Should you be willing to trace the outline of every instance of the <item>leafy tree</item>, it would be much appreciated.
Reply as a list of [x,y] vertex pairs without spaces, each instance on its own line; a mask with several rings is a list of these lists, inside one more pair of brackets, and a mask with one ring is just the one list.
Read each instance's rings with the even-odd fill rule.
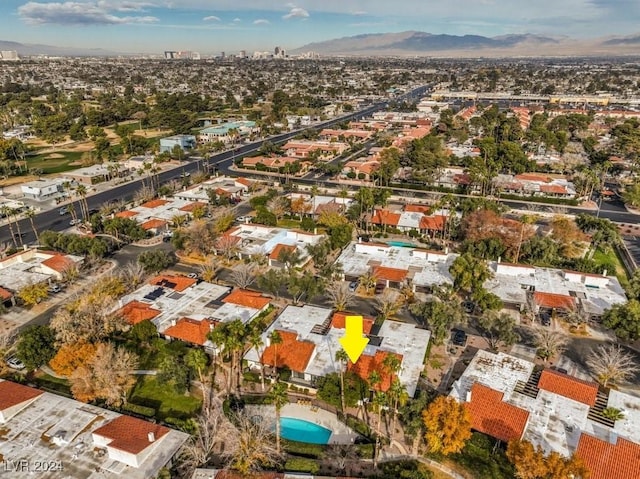
[[514,465],[516,476],[520,479],[565,479],[569,477],[584,479],[588,479],[589,472],[580,458],[574,455],[568,458],[562,456],[556,452],[552,452],[547,457],[540,446],[534,447],[529,441],[512,441],[508,443],[506,454],[508,459]]
[[198,349],[192,348],[185,354],[184,359],[184,363],[192,372],[199,380],[203,389],[204,389],[205,385],[205,378],[204,373],[208,364],[208,356],[202,349]]
[[353,235],[353,226],[349,224],[341,224],[334,227],[328,228],[327,232],[329,236],[330,245],[333,250],[339,249],[343,248],[351,242]]
[[430,329],[434,343],[438,345],[443,343],[448,336],[451,328],[455,325],[464,322],[464,315],[458,300],[448,301],[441,301],[436,299],[428,302],[418,302],[410,305],[409,309],[411,313],[422,320]]
[[460,452],[469,438],[471,438],[471,420],[468,412],[464,405],[459,403],[454,398],[441,396],[430,403],[423,413],[423,419],[425,430],[425,440],[431,452],[445,455]]
[[405,432],[408,436],[413,438],[412,450],[412,454],[417,455],[420,443],[424,436],[424,423],[422,413],[430,402],[434,399],[435,392],[419,391],[418,396],[400,407],[400,418]]
[[453,278],[454,282],[454,287],[469,293],[473,293],[477,289],[482,288],[485,281],[491,278],[491,273],[485,262],[475,258],[469,254],[465,253],[458,257],[452,264],[449,271]]
[[158,331],[155,325],[149,320],[145,320],[139,322],[132,326],[129,332],[128,331],[128,336],[139,344],[143,344],[148,346],[154,338],[158,337]]
[[533,236],[523,243],[520,252],[520,261],[524,263],[534,264],[542,266],[552,266],[558,261],[559,249],[558,244],[550,238],[537,236]]
[[276,226],[278,220],[275,214],[270,211],[264,207],[256,208],[257,213],[255,217],[253,218],[252,222],[258,224],[268,226]]
[[176,263],[177,259],[173,253],[161,250],[152,250],[140,253],[137,260],[139,264],[143,266],[144,270],[149,273],[155,272],[156,273],[169,267]]
[[[347,371],[344,375],[344,399],[346,407],[354,407],[369,394],[369,389],[367,383],[355,373],[351,371]],[[340,375],[337,373],[332,373],[318,379],[318,397],[322,400],[338,408],[341,408],[341,388]]]
[[308,271],[306,271],[301,275],[293,271],[289,271],[287,283],[289,295],[291,294],[294,304],[297,304],[304,296],[307,301],[312,301],[323,289],[323,282]]
[[640,207],[640,181],[636,181],[628,185],[627,185],[622,194],[622,198],[624,202],[635,208]]
[[487,340],[491,349],[496,350],[501,342],[506,346],[510,346],[519,341],[520,337],[515,331],[516,321],[512,316],[506,313],[497,313],[492,311],[482,314],[478,319],[478,323],[484,336]]
[[26,286],[19,290],[17,296],[23,301],[25,305],[32,306],[39,303],[48,297],[48,288],[47,283],[41,282],[39,283],[33,283]]
[[640,369],[636,363],[635,357],[625,351],[618,345],[609,344],[600,346],[589,354],[586,362],[596,380],[606,388],[611,383],[618,385],[626,382],[636,374]]
[[281,271],[273,269],[269,269],[266,273],[258,277],[257,282],[258,286],[272,295],[277,299],[279,296],[281,288],[287,283],[287,278]]
[[91,361],[95,355],[97,349],[95,345],[87,342],[80,342],[63,345],[49,363],[54,372],[62,376],[69,377],[75,370]]
[[636,299],[632,299],[626,303],[615,305],[604,313],[603,322],[604,326],[613,330],[618,338],[627,341],[634,341],[640,338],[640,301]]
[[21,333],[16,346],[16,355],[30,371],[50,362],[56,353],[55,344],[55,336],[53,331],[50,327],[42,325],[33,326],[25,330]]
[[158,373],[156,377],[159,382],[173,389],[176,393],[181,394],[185,393],[189,387],[190,376],[188,367],[185,365],[183,356],[177,356],[167,355],[160,360]]

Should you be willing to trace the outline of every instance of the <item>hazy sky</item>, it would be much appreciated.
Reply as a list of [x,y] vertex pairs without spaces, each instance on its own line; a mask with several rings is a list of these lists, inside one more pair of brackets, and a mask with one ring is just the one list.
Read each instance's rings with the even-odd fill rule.
[[0,0],[0,40],[50,44],[65,46],[100,47],[123,52],[161,52],[165,50],[193,50],[208,53],[263,50],[272,50],[275,45],[291,50],[310,42],[366,33],[393,32],[417,30],[433,33],[496,35],[511,33],[529,33],[563,35],[580,38],[613,35],[627,35],[640,32],[640,0],[333,0],[297,0],[293,3],[265,0],[96,0],[48,1]]

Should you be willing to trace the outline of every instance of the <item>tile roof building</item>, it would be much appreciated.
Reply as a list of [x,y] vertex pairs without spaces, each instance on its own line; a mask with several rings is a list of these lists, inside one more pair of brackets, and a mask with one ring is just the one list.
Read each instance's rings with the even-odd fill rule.
[[60,469],[48,473],[42,472],[41,477],[67,477],[75,479],[113,479],[125,477],[129,479],[147,479],[156,477],[162,468],[169,464],[180,448],[190,438],[187,434],[145,421],[116,413],[108,410],[0,379],[0,429],[2,436],[0,443],[0,454],[7,477],[28,477],[17,470],[6,469],[24,464],[59,464]]
[[16,253],[0,260],[0,287],[14,293],[31,284],[44,282],[59,281],[63,279],[65,271],[71,267],[79,267],[85,259],[79,256],[65,254],[57,252],[33,249],[28,249]]
[[[261,336],[266,346],[260,356],[253,347],[245,355],[244,359],[253,367],[264,364],[290,367],[292,373],[291,380],[310,386],[315,384],[316,379],[338,371],[341,365],[335,363],[335,352],[341,348],[339,339],[344,336],[345,317],[350,313],[333,313],[329,309],[306,305],[304,306],[288,306]],[[385,374],[382,362],[387,355],[393,354],[401,359],[401,368],[397,377],[405,387],[410,396],[414,395],[420,375],[424,367],[423,362],[431,332],[409,324],[388,320],[374,332],[374,318],[363,318],[363,330],[370,340],[363,354],[354,366],[354,371],[367,379],[372,370]],[[278,331],[282,339],[282,344],[271,344],[269,338],[272,331]],[[381,386],[387,389],[392,377],[387,374]]]
[[[487,351],[479,350],[460,378],[453,385],[450,395],[467,406],[471,416],[473,428],[504,441],[521,438],[541,447],[546,453],[556,452],[565,457],[575,454],[583,460],[591,473],[591,479],[636,478],[640,468],[640,431],[637,426],[640,422],[640,398],[614,390],[599,390],[598,385],[554,370],[538,370],[532,362],[502,353],[495,354]],[[624,417],[616,422],[606,418],[602,412],[607,407],[618,409]]]

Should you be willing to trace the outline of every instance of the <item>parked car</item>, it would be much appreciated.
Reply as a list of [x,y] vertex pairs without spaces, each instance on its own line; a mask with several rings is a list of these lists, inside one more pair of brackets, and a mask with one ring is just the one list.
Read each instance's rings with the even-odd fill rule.
[[545,326],[551,326],[551,322],[552,322],[551,318],[551,314],[547,312],[541,312],[540,315],[540,320],[542,325]]
[[78,219],[72,219],[73,220],[70,220],[69,224],[71,225],[69,226],[74,226],[79,224],[82,222]]
[[12,356],[7,359],[6,360],[6,364],[13,369],[20,370],[24,369],[25,365],[18,358],[14,356]]
[[68,212],[68,211],[67,207],[61,207],[59,210],[59,215],[62,216],[67,214]]
[[61,291],[62,290],[60,286],[56,284],[49,286],[48,291],[51,293],[57,293]]
[[349,283],[349,290],[350,292],[354,292],[357,290],[359,283],[358,281],[353,281]]
[[452,336],[451,340],[454,345],[459,346],[466,346],[467,340],[467,334],[462,330],[457,329],[453,329],[452,332]]
[[196,279],[198,278],[198,274],[194,272],[187,274],[187,277],[192,279]]

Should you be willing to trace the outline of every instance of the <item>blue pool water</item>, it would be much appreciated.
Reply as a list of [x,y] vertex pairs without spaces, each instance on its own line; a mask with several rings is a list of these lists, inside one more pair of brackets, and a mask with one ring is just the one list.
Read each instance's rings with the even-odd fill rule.
[[316,424],[304,420],[287,417],[283,417],[280,419],[281,431],[281,436],[288,440],[314,444],[327,444],[332,433],[332,431]]
[[388,241],[387,244],[391,246],[402,247],[415,247],[415,245],[414,244],[400,241]]

